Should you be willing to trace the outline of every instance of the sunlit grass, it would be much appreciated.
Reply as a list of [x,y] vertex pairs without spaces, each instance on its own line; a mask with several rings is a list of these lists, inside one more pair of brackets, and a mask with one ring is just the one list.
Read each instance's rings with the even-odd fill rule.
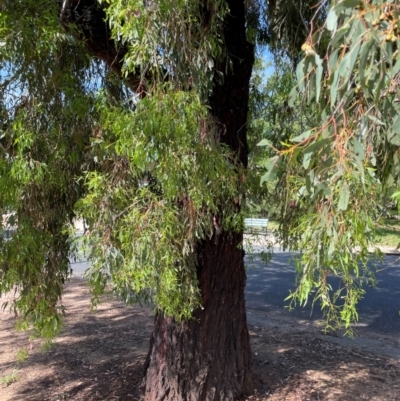
[[[380,219],[379,223],[375,224],[376,235],[377,241],[377,245],[390,247],[395,248],[400,247],[400,220],[390,219]],[[268,225],[268,231],[272,232],[279,229],[279,222],[275,220],[269,220]]]
[[381,219],[375,226],[377,238],[377,244],[383,246],[387,246],[397,248],[400,244],[400,221],[393,219]]

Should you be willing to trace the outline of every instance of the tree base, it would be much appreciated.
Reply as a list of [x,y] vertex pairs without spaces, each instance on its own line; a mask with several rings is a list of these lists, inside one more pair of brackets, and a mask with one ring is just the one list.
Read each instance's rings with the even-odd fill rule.
[[224,233],[201,243],[198,255],[198,278],[202,296],[202,304],[204,309],[196,311],[190,321],[177,323],[171,318],[158,313],[155,318],[155,326],[145,367],[145,401],[231,401],[253,392],[250,343],[246,320],[244,292],[246,277],[243,259],[243,251],[237,247],[243,236],[238,233]]

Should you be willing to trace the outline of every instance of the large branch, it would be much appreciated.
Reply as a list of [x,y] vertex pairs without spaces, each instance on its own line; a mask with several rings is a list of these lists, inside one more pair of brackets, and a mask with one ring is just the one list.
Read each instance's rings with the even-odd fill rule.
[[[67,31],[71,31],[71,25],[75,25],[80,39],[83,40],[88,50],[91,55],[104,61],[108,67],[122,77],[122,73],[123,59],[127,53],[127,47],[114,41],[111,36],[111,33],[106,20],[106,14],[104,8],[99,4],[97,0],[57,0],[59,12],[60,21]],[[138,66],[135,72],[130,72],[126,78],[129,85],[135,92],[140,93],[145,92],[144,79],[151,79],[150,75],[143,76]]]

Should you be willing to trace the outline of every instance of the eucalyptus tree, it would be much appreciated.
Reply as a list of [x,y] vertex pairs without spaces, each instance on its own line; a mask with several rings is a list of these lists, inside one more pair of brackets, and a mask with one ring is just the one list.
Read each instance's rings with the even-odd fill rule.
[[1,241],[1,292],[19,289],[12,307],[21,315],[20,326],[31,327],[43,337],[49,338],[60,330],[63,310],[60,302],[64,282],[69,278],[68,258],[73,250],[73,219],[81,216],[89,227],[86,239],[91,250],[92,269],[87,273],[96,300],[104,289],[108,276],[117,293],[128,301],[151,299],[156,305],[155,326],[146,365],[145,398],[149,400],[207,400],[234,399],[253,390],[249,338],[246,322],[244,294],[245,274],[241,245],[243,225],[241,211],[245,193],[248,145],[246,136],[250,78],[254,59],[254,35],[250,39],[246,16],[252,14],[256,24],[258,11],[240,1],[137,1],[9,0],[0,3],[1,108],[2,112],[0,209],[11,213],[8,223],[17,227],[11,241]]
[[[319,25],[316,15],[309,20],[309,33],[302,46],[296,69],[297,82],[288,97],[289,108],[299,104],[313,109],[313,123],[291,137],[265,162],[266,170],[262,180],[271,181],[279,177],[286,200],[296,200],[296,211],[284,207],[283,225],[285,233],[289,233],[291,244],[304,251],[298,260],[298,288],[291,296],[294,302],[306,303],[314,291],[314,301],[319,301],[330,322],[343,322],[350,331],[350,321],[357,320],[356,305],[365,292],[362,284],[374,282],[374,276],[368,264],[370,250],[374,247],[374,218],[377,214],[380,196],[387,187],[398,181],[399,171],[400,120],[399,113],[399,84],[400,61],[398,57],[400,41],[400,5],[398,1],[364,0],[339,0],[319,3],[324,23]],[[340,276],[342,284],[333,292],[326,277],[332,274]],[[290,37],[291,27],[282,22],[283,37]]]
[[[328,3],[273,1],[221,1],[169,0],[151,1],[127,0],[3,0],[0,4],[0,57],[1,67],[0,208],[17,231],[10,241],[0,240],[0,291],[17,290],[12,307],[21,315],[20,326],[30,327],[47,339],[60,331],[63,309],[60,303],[63,285],[70,275],[68,257],[74,252],[72,221],[82,217],[90,228],[85,236],[93,265],[87,275],[96,301],[109,280],[115,291],[128,302],[151,299],[156,306],[155,325],[145,369],[145,400],[233,400],[252,392],[251,357],[244,302],[245,273],[242,248],[243,204],[253,182],[248,165],[249,145],[247,139],[250,84],[256,43],[268,43],[296,66],[299,84],[288,98],[287,112],[299,92],[316,106],[315,126],[295,137],[270,138],[277,154],[265,163],[264,181],[284,177],[285,199],[296,198],[300,208],[287,232],[305,248],[298,297],[303,303],[315,286],[323,307],[338,312],[347,323],[355,317],[354,304],[361,294],[353,278],[360,278],[357,261],[365,261],[373,198],[365,195],[379,184],[377,177],[395,171],[398,134],[396,91],[391,84],[399,68],[396,60],[398,11],[397,2],[343,0],[331,2],[326,22]],[[335,310],[325,279],[329,272],[345,275],[345,306]],[[362,252],[354,257],[353,246],[361,244]],[[290,180],[301,166],[300,180]]]

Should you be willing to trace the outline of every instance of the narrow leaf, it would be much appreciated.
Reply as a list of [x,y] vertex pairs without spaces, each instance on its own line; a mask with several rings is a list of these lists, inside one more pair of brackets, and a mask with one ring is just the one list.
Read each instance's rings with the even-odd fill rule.
[[297,136],[293,138],[292,139],[293,142],[301,142],[307,139],[312,136],[312,134],[313,130],[308,130]]
[[263,139],[256,145],[259,146],[271,146],[271,141],[267,140],[268,139]]
[[336,10],[330,10],[328,14],[326,22],[327,24],[327,29],[330,31],[335,31],[337,27],[338,17],[335,11]]
[[339,194],[338,209],[343,211],[347,209],[348,208],[350,193],[350,191],[347,183],[344,183],[342,187],[340,189]]

